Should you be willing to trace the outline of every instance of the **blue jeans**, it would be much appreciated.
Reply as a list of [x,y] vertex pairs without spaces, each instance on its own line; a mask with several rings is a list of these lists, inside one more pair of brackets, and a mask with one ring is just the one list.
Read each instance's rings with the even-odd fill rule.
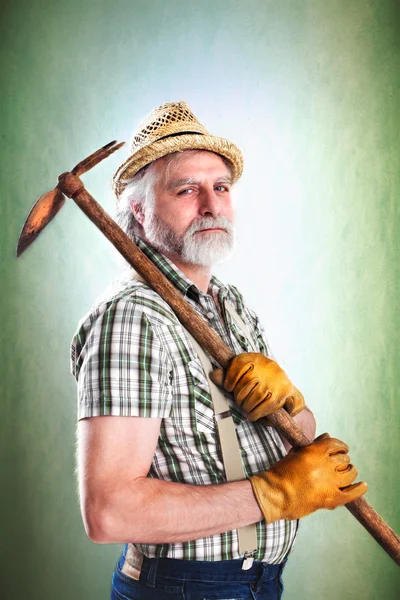
[[139,580],[134,579],[121,572],[126,549],[117,564],[112,580],[111,600],[254,600],[279,600],[282,596],[283,586],[281,577],[285,562],[280,565],[268,565],[255,560],[250,570],[241,570],[242,560],[221,561],[211,562],[178,560],[174,559],[150,559],[144,558]]

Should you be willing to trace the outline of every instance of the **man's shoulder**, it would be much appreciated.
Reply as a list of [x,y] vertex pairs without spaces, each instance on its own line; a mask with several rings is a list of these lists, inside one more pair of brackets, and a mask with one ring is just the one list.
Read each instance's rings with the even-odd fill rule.
[[243,296],[243,295],[237,287],[237,286],[231,283],[227,284],[225,284],[226,289],[227,289],[230,296],[231,296],[237,300],[244,301]]
[[134,279],[119,278],[114,280],[97,299],[89,310],[79,321],[71,342],[70,351],[71,371],[76,377],[79,369],[82,353],[85,348],[95,347],[102,343],[113,343],[117,340],[128,339],[150,327],[152,331],[161,333],[166,325],[169,330],[179,324],[176,316],[167,303],[152,289],[145,282]]
[[232,304],[235,309],[240,315],[248,313],[252,316],[256,316],[254,311],[248,305],[243,295],[236,285],[229,283],[231,284],[224,284],[227,291],[227,300]]
[[128,319],[136,316],[140,318],[143,313],[159,322],[161,321],[167,324],[177,324],[177,318],[171,308],[159,294],[155,291],[145,282],[136,278],[134,272],[130,271],[124,273],[112,281],[103,292],[95,301],[79,322],[78,329],[84,324],[89,326],[104,315],[104,313],[123,314]]
[[243,295],[236,285],[232,284],[225,284],[225,287],[228,291],[227,298],[233,307],[242,319],[253,328],[265,335],[265,333],[260,321],[260,319],[256,311],[248,305]]

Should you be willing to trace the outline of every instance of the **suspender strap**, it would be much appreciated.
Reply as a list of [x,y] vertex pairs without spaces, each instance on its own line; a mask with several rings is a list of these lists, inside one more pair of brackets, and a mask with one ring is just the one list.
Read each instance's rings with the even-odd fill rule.
[[[213,369],[211,362],[205,353],[203,349],[189,332],[187,332],[197,352],[206,374],[214,407],[215,417],[217,424],[225,473],[228,482],[242,480],[246,479],[244,471],[235,427],[227,399],[221,391],[210,379],[209,374]],[[244,554],[248,552],[252,552],[257,549],[257,532],[255,523],[238,529],[239,553]]]
[[[185,330],[198,354],[200,360],[204,369],[208,382],[216,419],[220,442],[223,462],[226,476],[228,482],[242,480],[246,479],[243,467],[238,440],[228,401],[222,392],[211,380],[209,375],[213,368],[210,360],[202,348],[189,331]],[[251,554],[258,548],[256,524],[252,524],[238,529],[239,552],[242,554]],[[226,301],[225,306],[253,349],[254,345],[248,328],[230,304]],[[143,280],[137,273],[132,270],[131,275],[132,279]],[[250,568],[252,560],[246,559],[243,568]]]
[[225,301],[225,307],[228,311],[238,327],[242,332],[244,336],[247,340],[254,353],[255,352],[259,352],[259,349],[256,348],[254,343],[251,337],[250,331],[247,326],[237,313],[229,302]]

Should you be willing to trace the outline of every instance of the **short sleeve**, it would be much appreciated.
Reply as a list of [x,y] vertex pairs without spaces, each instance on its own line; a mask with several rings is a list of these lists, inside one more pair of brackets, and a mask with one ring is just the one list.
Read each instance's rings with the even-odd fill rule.
[[102,306],[81,322],[72,342],[71,351],[71,369],[77,381],[78,389],[78,420],[86,417],[106,415],[163,418],[168,417],[171,411],[172,400],[170,360],[166,350],[161,344],[149,317],[140,306],[128,299],[122,298]]

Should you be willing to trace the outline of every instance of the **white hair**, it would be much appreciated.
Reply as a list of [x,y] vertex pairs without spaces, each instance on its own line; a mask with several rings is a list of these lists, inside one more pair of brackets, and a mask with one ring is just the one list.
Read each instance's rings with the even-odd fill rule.
[[[135,235],[139,237],[143,237],[143,228],[137,220],[134,215],[131,205],[136,205],[144,212],[152,208],[155,202],[155,186],[161,174],[157,173],[156,163],[163,162],[165,167],[164,173],[164,177],[168,176],[170,169],[181,160],[182,155],[189,153],[209,152],[205,150],[188,150],[181,152],[175,152],[156,160],[142,168],[127,184],[117,203],[115,219],[118,224],[128,236],[132,237]],[[232,167],[229,161],[224,156],[219,155],[225,164],[232,175]]]
[[115,219],[118,224],[129,237],[136,235],[140,237],[143,235],[143,228],[135,217],[131,205],[133,204],[138,206],[144,211],[152,207],[155,201],[155,185],[157,181],[156,169],[154,167],[156,160],[154,162],[144,167],[131,179],[122,193],[117,203]]

